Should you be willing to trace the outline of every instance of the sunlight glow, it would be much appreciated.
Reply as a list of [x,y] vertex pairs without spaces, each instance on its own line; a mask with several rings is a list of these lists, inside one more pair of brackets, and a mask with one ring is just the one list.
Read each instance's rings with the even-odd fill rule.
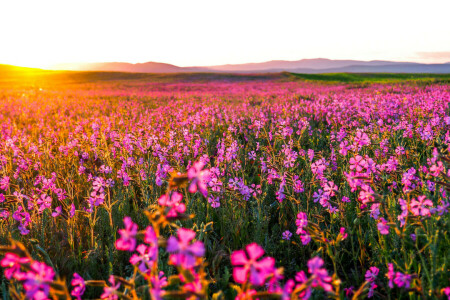
[[142,1],[55,1],[46,0],[42,1],[0,1],[0,11],[4,13],[0,19],[1,34],[0,63],[24,66],[48,68],[55,64],[73,62],[99,62],[122,61],[134,63],[152,61],[169,63],[181,66],[200,66],[233,63],[257,62],[277,59],[294,60],[323,57],[334,59],[344,59],[413,61],[429,63],[450,61],[450,28],[447,15],[450,10],[449,0],[413,1],[333,1],[329,0],[315,1],[292,0],[272,1]]

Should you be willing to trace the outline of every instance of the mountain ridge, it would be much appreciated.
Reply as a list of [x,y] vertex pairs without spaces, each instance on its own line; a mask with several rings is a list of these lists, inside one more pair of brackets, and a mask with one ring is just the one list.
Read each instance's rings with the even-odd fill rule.
[[78,63],[69,63],[56,65],[52,70],[83,71],[127,72],[128,73],[189,73],[193,72],[216,73],[269,73],[286,72],[314,74],[317,73],[450,73],[450,62],[437,64],[429,64],[413,62],[402,62],[379,60],[364,61],[358,60],[335,60],[323,58],[317,58],[313,59],[303,59],[294,61],[282,60],[274,60],[263,62],[206,66],[198,66],[182,67],[172,64],[157,62],[134,63],[120,62]]

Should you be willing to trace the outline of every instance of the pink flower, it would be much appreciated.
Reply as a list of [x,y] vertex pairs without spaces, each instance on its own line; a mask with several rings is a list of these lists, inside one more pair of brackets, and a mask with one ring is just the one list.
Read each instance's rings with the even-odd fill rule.
[[118,250],[129,251],[134,251],[136,246],[136,241],[135,237],[138,231],[138,227],[137,224],[133,223],[130,217],[125,217],[124,219],[125,229],[121,229],[120,228],[119,233],[121,237],[117,240],[116,241],[115,245]]
[[27,272],[25,276],[25,281],[23,286],[26,292],[26,297],[30,299],[44,299],[40,297],[44,296],[42,295],[48,296],[50,289],[50,283],[53,281],[55,274],[52,268],[48,266],[44,263],[35,261],[31,264],[30,271]]
[[167,217],[169,217],[174,218],[178,216],[178,214],[183,214],[186,210],[185,204],[181,203],[182,197],[183,198],[182,194],[176,191],[173,191],[169,196],[165,194],[161,196],[158,200],[159,205],[168,207],[170,208],[168,214],[167,212]]
[[324,186],[323,189],[325,194],[326,194],[330,197],[334,196],[336,191],[338,191],[338,187],[332,181],[328,181]]
[[209,178],[210,172],[209,170],[203,170],[201,169],[205,166],[203,162],[195,162],[191,168],[187,172],[189,180],[191,180],[191,182],[188,189],[190,193],[194,193],[198,190],[202,193],[204,197],[207,197],[208,192],[205,180]]
[[157,277],[152,275],[150,277],[151,286],[150,291],[151,299],[156,300],[161,300],[163,299],[164,291],[161,289],[166,286],[167,286],[167,279],[164,275],[164,272],[160,271]]
[[445,287],[447,288],[442,289],[443,294],[447,296],[449,300],[450,300],[450,285],[449,287]]
[[0,179],[0,189],[4,190],[4,191],[8,190],[9,186],[10,177],[9,176],[5,176]]
[[376,267],[370,267],[369,270],[366,271],[365,276],[365,280],[371,282],[375,281],[376,277],[377,278],[379,271],[380,270]]
[[435,177],[438,177],[442,171],[443,173],[444,171],[444,167],[442,162],[438,160],[437,165],[432,165],[430,168],[430,174]]
[[387,273],[384,275],[388,278],[389,282],[388,284],[390,288],[393,288],[393,281],[395,276],[394,267],[392,263],[389,263],[388,266],[388,273]]
[[39,212],[43,212],[46,208],[51,208],[52,202],[52,198],[50,197],[46,194],[42,194],[38,200],[37,199],[37,203],[40,207],[39,208]]
[[349,161],[350,165],[350,170],[353,170],[357,172],[362,172],[363,170],[367,165],[366,159],[365,161],[362,156],[358,155],[349,159],[351,160]]
[[247,282],[248,279],[252,285],[262,285],[265,281],[274,271],[275,262],[274,258],[270,257],[266,257],[259,260],[264,254],[263,248],[255,243],[252,243],[246,246],[246,251],[242,250],[238,250],[233,252],[231,256],[231,261],[234,268],[233,271],[233,277],[236,282],[241,284]]
[[60,215],[62,211],[62,207],[60,206],[57,207],[57,209],[56,207],[54,212],[52,212],[52,216],[55,217],[59,216]]
[[205,253],[205,249],[203,243],[199,241],[191,242],[195,237],[195,232],[192,230],[183,228],[179,228],[177,232],[177,239],[173,236],[170,237],[167,242],[167,251],[171,254],[169,259],[171,264],[184,267],[188,269],[194,267],[196,264],[196,257],[202,257]]
[[4,258],[1,260],[0,264],[2,268],[6,268],[4,270],[5,278],[10,279],[13,277],[17,279],[23,277],[25,273],[21,272],[20,268],[22,264],[29,263],[30,259],[26,257],[20,257],[17,255],[13,253],[6,253]]
[[[298,271],[295,277],[295,281],[301,284],[302,284],[308,281],[308,279],[304,271],[303,270],[299,272]],[[312,293],[312,288],[308,286],[308,287],[299,294],[300,299],[309,299]]]
[[389,233],[389,226],[384,218],[380,218],[380,222],[377,225],[377,227],[379,231],[382,235],[388,235]]
[[347,230],[343,227],[340,228],[340,233],[342,237],[342,240],[345,240],[348,236],[348,234],[344,231]]
[[332,285],[329,283],[333,280],[332,279],[328,274],[327,270],[323,268],[322,268],[324,263],[322,259],[319,257],[315,257],[311,259],[310,259],[307,264],[308,268],[308,272],[312,275],[313,279],[311,283],[312,288],[313,287],[322,287],[325,291],[329,292],[332,291]]
[[427,206],[431,206],[432,208],[433,204],[432,201],[428,199],[426,199],[426,196],[422,195],[417,198],[417,199],[418,200],[414,199],[411,201],[411,212],[416,216],[429,216],[430,214],[430,210]]
[[408,274],[404,274],[400,272],[396,272],[394,282],[398,287],[402,287],[409,288],[412,278],[412,276]]
[[286,240],[290,240],[292,236],[292,234],[289,230],[285,230],[287,231],[283,232],[282,237],[282,239]]
[[101,296],[100,295],[101,299],[105,299],[114,300],[118,299],[117,291],[120,286],[120,283],[115,284],[115,279],[113,275],[112,274],[109,278],[109,282],[111,283],[111,286],[108,286],[104,287],[104,291],[102,295]]
[[360,131],[358,131],[355,136],[354,141],[359,147],[366,145],[370,145],[371,142],[367,134]]
[[75,297],[79,300],[80,300],[85,291],[85,283],[84,279],[79,275],[80,274],[74,273],[73,280],[72,278],[71,285],[74,286],[74,287],[71,293],[71,295]]
[[158,248],[156,247],[149,247],[143,244],[141,244],[137,247],[136,251],[140,254],[139,255],[135,254],[134,253],[130,259],[130,263],[134,265],[135,265],[139,264],[138,269],[143,273],[147,273],[152,270],[151,269],[154,263],[157,262],[158,256]]
[[69,214],[72,219],[75,215],[76,209],[74,204],[72,202],[71,207],[69,213]]

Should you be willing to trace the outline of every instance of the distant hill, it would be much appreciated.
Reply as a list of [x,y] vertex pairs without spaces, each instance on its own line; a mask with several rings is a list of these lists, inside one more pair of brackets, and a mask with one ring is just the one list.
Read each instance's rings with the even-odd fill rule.
[[202,72],[206,71],[206,68],[196,67],[180,67],[170,64],[154,62],[138,63],[135,64],[119,62],[106,62],[104,63],[95,63],[73,64],[63,64],[57,65],[55,69],[60,70],[90,71],[111,71],[120,72],[143,73],[168,73],[191,72]]
[[210,73],[214,72],[239,73],[273,73],[285,71],[299,73],[340,73],[344,72],[353,73],[371,72],[380,73],[450,73],[450,63],[438,64],[425,64],[410,62],[404,62],[382,61],[335,60],[320,58],[315,59],[305,59],[294,61],[275,60],[271,61],[258,63],[232,64],[203,67],[180,67],[175,65],[155,62],[139,63],[135,64],[129,63],[116,62],[76,64],[63,64],[59,65],[54,69],[61,70],[96,71],[129,72],[134,73],[170,73],[193,72],[203,72]]
[[[317,59],[304,59],[296,61],[289,61],[277,60],[258,63],[236,64],[221,65],[204,67],[181,67],[170,64],[156,62],[136,63],[136,64],[120,62],[89,63],[77,64],[59,64],[52,70],[90,71],[117,72],[136,73],[271,73],[286,72],[310,74],[325,73],[428,73],[443,74],[450,73],[450,63],[434,64],[426,64],[410,62],[404,62],[382,61],[334,60],[319,58]],[[15,67],[9,66],[9,71],[14,71]],[[2,69],[0,66],[0,73]]]

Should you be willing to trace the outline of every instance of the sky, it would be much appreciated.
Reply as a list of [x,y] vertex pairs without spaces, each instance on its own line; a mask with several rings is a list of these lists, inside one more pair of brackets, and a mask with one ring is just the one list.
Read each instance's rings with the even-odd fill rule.
[[165,0],[152,1],[76,0],[31,0],[0,0],[0,64],[48,68],[59,63],[110,62],[114,61],[135,63],[152,61],[169,63],[181,66],[201,66],[282,60],[296,60],[308,58],[411,61],[427,63],[450,62],[450,23],[448,15],[450,8],[450,0],[407,1],[399,0],[350,0],[321,0],[227,1]]

